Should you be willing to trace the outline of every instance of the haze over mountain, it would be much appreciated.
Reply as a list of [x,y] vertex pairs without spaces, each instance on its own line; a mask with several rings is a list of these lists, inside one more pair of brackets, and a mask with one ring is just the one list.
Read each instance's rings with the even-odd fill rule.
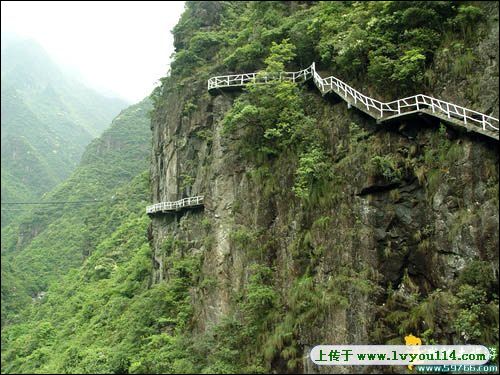
[[[2,36],[1,79],[1,182],[2,202],[36,199],[62,181],[75,169],[86,146],[108,126],[110,121],[128,104],[121,99],[106,97],[69,76],[58,66],[36,42],[22,39],[12,35]],[[11,220],[10,211],[2,210],[2,227]]]

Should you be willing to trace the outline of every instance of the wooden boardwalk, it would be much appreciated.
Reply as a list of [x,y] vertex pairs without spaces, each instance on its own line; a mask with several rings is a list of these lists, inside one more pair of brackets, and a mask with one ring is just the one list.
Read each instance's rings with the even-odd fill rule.
[[314,83],[323,96],[329,93],[334,93],[348,103],[349,108],[353,106],[374,118],[379,123],[418,113],[423,113],[440,119],[444,121],[490,137],[499,141],[499,120],[491,116],[425,95],[421,94],[388,102],[382,102],[367,96],[361,93],[337,78],[332,76],[323,78],[317,73],[314,62],[308,68],[295,72],[283,72],[275,76],[269,76],[256,73],[246,73],[212,77],[208,81],[208,89],[211,93],[215,90],[236,87],[242,87],[250,83],[263,84],[273,81],[289,81],[299,83],[312,79]]
[[185,198],[177,201],[166,201],[154,204],[146,207],[146,213],[149,214],[161,213],[176,212],[186,208],[191,208],[203,206],[204,196],[196,196],[192,197]]

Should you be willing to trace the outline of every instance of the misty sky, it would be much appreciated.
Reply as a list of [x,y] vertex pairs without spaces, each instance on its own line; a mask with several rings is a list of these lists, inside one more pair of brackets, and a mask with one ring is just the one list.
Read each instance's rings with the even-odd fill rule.
[[18,35],[35,39],[57,63],[77,71],[86,84],[103,92],[113,93],[131,102],[137,102],[149,94],[159,79],[167,73],[170,57],[173,52],[173,37],[170,31],[176,24],[184,8],[184,2],[178,1],[152,2],[144,1],[118,2],[33,2],[1,1],[1,30],[14,33]]

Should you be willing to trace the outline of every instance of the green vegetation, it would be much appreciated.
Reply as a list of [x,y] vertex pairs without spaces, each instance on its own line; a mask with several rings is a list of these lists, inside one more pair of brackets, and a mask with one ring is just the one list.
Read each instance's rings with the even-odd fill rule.
[[[162,316],[169,290],[160,285],[156,288],[149,288],[151,271],[150,252],[145,233],[149,220],[144,214],[144,208],[148,201],[148,175],[145,171],[149,155],[149,113],[151,104],[145,100],[122,112],[103,135],[89,145],[80,165],[68,180],[47,195],[47,200],[70,201],[99,198],[104,200],[92,205],[72,205],[38,208],[20,217],[2,231],[2,372],[48,372],[61,373],[124,372],[137,365],[140,350],[133,353],[133,349],[142,340],[145,352],[161,328],[169,324]],[[16,237],[23,228],[28,228],[27,238],[21,244]],[[149,327],[150,337],[146,337],[143,327]],[[127,158],[123,157],[123,149],[127,149]],[[123,359],[124,352],[131,356]]]
[[[425,297],[414,290],[408,297],[389,290],[388,296],[384,309],[386,313],[376,325],[374,336],[379,342],[399,344],[404,333],[412,332],[424,339],[424,344],[453,344],[452,337],[458,338],[463,342],[469,344],[494,344],[498,336],[498,302],[497,287],[491,265],[483,261],[472,261],[463,271],[460,277],[449,291],[437,289]],[[400,334],[396,337],[380,336],[381,332],[392,332]],[[409,286],[408,275],[406,274],[407,281],[405,285]],[[381,328],[386,325],[392,329]]]
[[[45,205],[21,212],[11,224],[2,229],[2,274],[7,273],[6,269],[12,269],[14,273],[8,272],[9,276],[16,275],[14,279],[10,277],[2,278],[2,305],[7,307],[2,310],[2,322],[16,320],[21,306],[20,301],[25,301],[41,292],[47,291],[49,284],[56,281],[70,269],[80,266],[85,258],[92,253],[95,246],[109,236],[128,216],[130,212],[142,212],[148,199],[147,186],[147,175],[138,176],[134,187],[126,187],[129,182],[147,168],[149,153],[149,126],[148,113],[152,105],[146,100],[125,110],[113,121],[110,128],[99,138],[94,140],[88,147],[82,158],[81,164],[67,180],[44,197],[43,201],[59,201],[102,200],[92,204]],[[127,157],[123,158],[123,150],[127,150]]]
[[[310,195],[315,182],[327,178],[330,174],[325,147],[321,143],[321,135],[313,118],[305,113],[305,104],[296,85],[291,82],[277,80],[267,85],[249,84],[247,88],[248,93],[241,95],[236,101],[232,108],[225,116],[223,124],[225,133],[233,133],[242,128],[245,133],[238,147],[247,158],[258,166],[270,162],[277,156],[284,154],[290,159],[297,155],[297,166],[293,190],[297,197],[307,199]],[[270,49],[270,55],[265,59],[266,69],[260,73],[269,76],[278,76],[280,72],[285,70],[285,64],[295,57],[294,46],[284,39],[280,44],[274,43]]]
[[[68,177],[78,164],[83,153],[90,141],[102,131],[126,104],[118,99],[106,98],[64,75],[37,44],[31,41],[2,42],[1,125],[1,189],[2,201],[31,201],[37,199]],[[15,211],[2,211],[2,228],[14,218]]]
[[380,175],[384,177],[387,181],[392,182],[399,182],[402,176],[402,172],[398,167],[396,161],[389,156],[375,156],[371,158],[371,173],[375,175]]
[[[368,77],[372,88],[381,97],[401,96],[423,89],[426,82],[424,78],[431,66],[436,52],[456,42],[473,43],[478,34],[474,32],[474,27],[485,20],[484,11],[475,4],[446,1],[423,2],[383,1],[379,2],[329,2],[289,4],[280,2],[223,2],[201,5],[195,2],[187,3],[186,10],[174,31],[176,38],[176,55],[172,67],[172,76],[177,78],[192,77],[194,70],[201,76],[224,71],[253,71],[266,67],[265,59],[269,55],[274,43],[287,38],[296,51],[290,65],[302,68],[315,60],[323,68],[348,82],[361,83]],[[212,14],[212,19],[206,20],[199,14]],[[208,20],[210,28],[203,27]],[[440,43],[446,39],[446,46]]]
[[[164,291],[160,288],[149,290],[147,288],[150,270],[149,249],[144,237],[148,219],[135,212],[116,229],[114,233],[100,244],[80,271],[70,273],[57,284],[53,284],[50,290],[42,300],[33,305],[31,314],[37,316],[35,320],[7,327],[2,334],[2,347],[6,346],[7,350],[2,353],[2,371],[13,372],[61,372],[65,373],[124,372],[123,360],[120,356],[121,351],[136,345],[136,341],[145,333],[139,328],[142,324],[149,325],[156,320],[156,314],[162,309],[162,297]],[[102,259],[109,259],[107,269],[103,272]],[[126,333],[119,328],[124,325],[130,328]]]
[[[339,340],[400,344],[409,332],[421,337],[426,344],[467,343],[498,345],[498,277],[489,255],[497,228],[491,229],[491,202],[498,204],[498,170],[492,150],[476,147],[481,166],[477,176],[462,174],[466,139],[449,139],[444,125],[438,132],[422,126],[415,142],[392,129],[370,126],[359,116],[301,86],[277,80],[267,85],[248,85],[224,115],[219,104],[230,106],[233,93],[211,100],[206,92],[206,77],[233,71],[257,71],[271,75],[317,62],[319,67],[355,85],[360,83],[379,97],[413,93],[431,83],[437,54],[445,59],[452,80],[461,80],[473,70],[474,24],[485,22],[486,16],[477,4],[448,2],[383,2],[190,2],[174,31],[176,52],[169,75],[147,100],[122,112],[104,135],[90,144],[72,176],[46,196],[47,200],[103,199],[94,205],[49,207],[24,214],[2,230],[2,373],[303,373],[305,347],[320,341]],[[199,144],[223,146],[224,161],[238,160],[238,165],[228,165],[235,184],[218,188],[236,187],[234,202],[225,202],[226,215],[210,209],[157,220],[151,228],[143,210],[149,199],[147,166],[150,149],[148,112],[152,105],[153,125],[162,130],[173,99],[181,122],[197,121],[190,136]],[[188,191],[200,174],[194,173],[196,158],[182,161],[183,147],[179,148],[177,188]],[[466,186],[472,186],[486,205],[469,213],[472,204]],[[478,243],[484,238],[488,243],[471,256],[472,248],[458,249],[457,242]],[[208,161],[201,172],[214,180],[206,181],[211,187],[227,176],[213,176]],[[468,227],[484,223],[485,233],[469,240]],[[376,193],[360,194],[364,187],[379,187]],[[147,236],[154,234],[155,251],[153,255]],[[440,189],[454,190],[446,195]]]

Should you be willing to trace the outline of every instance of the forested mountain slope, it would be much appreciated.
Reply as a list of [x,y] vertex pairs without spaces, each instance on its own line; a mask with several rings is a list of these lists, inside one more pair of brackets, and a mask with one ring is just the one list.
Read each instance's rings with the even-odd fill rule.
[[[39,45],[32,41],[17,39],[2,40],[1,69],[1,119],[2,201],[15,201],[36,199],[67,177],[77,165],[83,152],[90,141],[105,129],[113,118],[127,104],[122,100],[103,96],[64,74]],[[12,212],[2,210],[2,227],[12,219]]]
[[[16,316],[24,301],[45,291],[50,283],[58,280],[71,269],[79,267],[99,243],[108,237],[130,215],[141,207],[147,196],[145,177],[137,177],[147,169],[150,150],[150,137],[149,112],[152,104],[147,99],[122,111],[113,121],[110,127],[102,135],[91,142],[84,153],[80,164],[70,177],[45,196],[42,202],[84,202],[59,205],[47,205],[35,206],[30,212],[16,211],[17,216],[10,225],[2,229],[2,275],[6,275],[6,279],[2,278],[2,320],[16,320]],[[137,181],[130,188],[129,185],[135,177]]]
[[[10,319],[2,333],[2,371],[8,373],[297,373],[360,372],[356,367],[316,367],[308,358],[309,349],[320,343],[373,344],[404,344],[404,335],[415,334],[426,344],[479,344],[498,347],[498,143],[488,138],[460,131],[422,116],[383,126],[332,96],[321,97],[316,89],[280,81],[212,95],[207,92],[208,77],[236,72],[295,70],[316,61],[318,70],[338,77],[367,94],[385,100],[420,92],[498,116],[498,2],[264,2],[190,1],[174,32],[176,52],[170,72],[153,94],[150,194],[154,203],[204,194],[205,208],[147,218],[144,213],[145,201],[127,207],[103,205],[86,225],[71,229],[89,212],[71,216],[48,227],[69,246],[47,252],[53,259],[85,249],[86,258],[81,267],[60,278],[47,288],[38,276],[30,283],[45,294]],[[24,237],[12,236],[8,246],[13,272],[33,274],[25,256],[14,250]],[[30,240],[30,228],[23,252],[39,256],[52,240]],[[145,175],[124,186],[116,195],[131,196],[145,191]],[[365,371],[397,373],[408,369],[386,366]],[[91,186],[82,186],[81,197],[98,196]]]
[[[178,257],[201,259],[191,291],[191,329],[176,327],[178,336],[191,338],[185,352],[199,354],[188,362],[199,372],[339,372],[339,368],[318,368],[307,359],[308,351],[318,343],[381,344],[404,344],[404,336],[413,333],[427,343],[477,343],[498,346],[498,146],[496,141],[460,131],[423,115],[381,126],[334,95],[321,97],[315,87],[279,82],[238,90],[207,93],[207,79],[212,76],[263,70],[272,74],[304,68],[314,62],[322,77],[333,75],[366,94],[385,101],[421,93],[459,104],[498,117],[498,2],[374,2],[191,2],[174,31],[177,54],[170,74],[156,92],[153,116],[153,163],[151,173],[153,202],[173,200],[192,195],[205,195],[204,212],[188,211],[174,220],[168,215],[156,215],[152,221],[155,279],[161,284],[177,273],[171,262]],[[144,362],[144,371],[171,371],[176,361],[162,364]],[[341,370],[356,372],[360,369],[348,367]],[[200,342],[211,342],[198,351]],[[385,367],[379,371],[402,371]]]

